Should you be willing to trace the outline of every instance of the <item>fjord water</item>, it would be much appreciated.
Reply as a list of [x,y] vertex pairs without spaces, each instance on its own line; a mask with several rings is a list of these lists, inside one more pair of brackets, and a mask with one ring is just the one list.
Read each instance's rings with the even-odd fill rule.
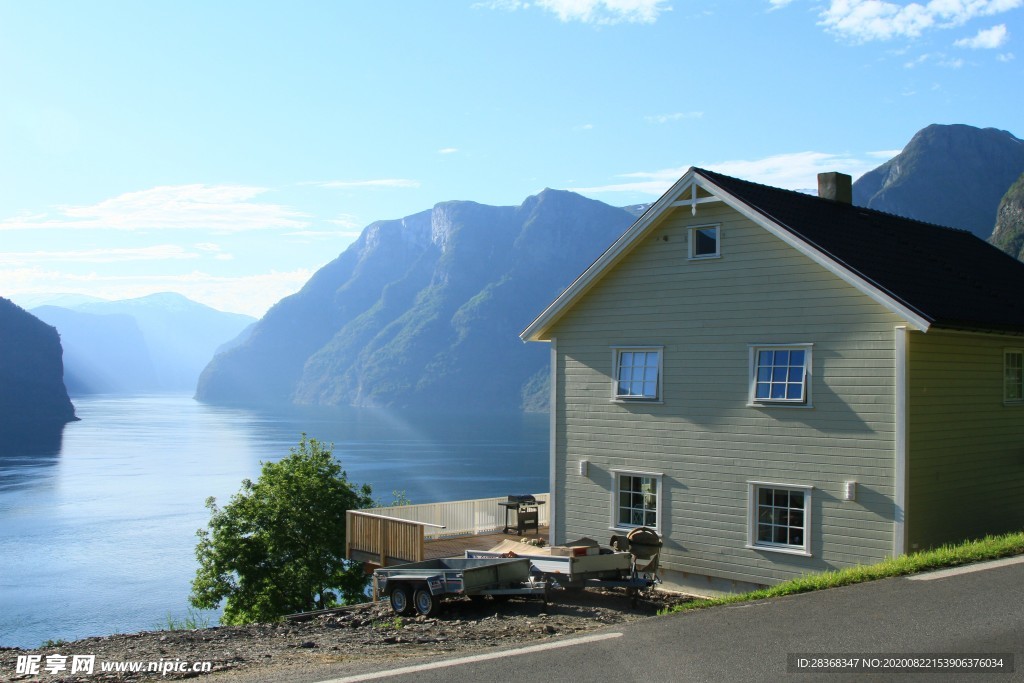
[[264,412],[202,405],[185,396],[152,396],[97,396],[74,399],[80,421],[66,425],[59,453],[0,453],[0,646],[35,647],[47,640],[73,640],[88,636],[149,630],[187,615],[187,595],[195,568],[195,531],[209,520],[203,501],[210,495],[225,504],[244,478],[257,478],[261,461],[280,460],[303,434],[335,445],[334,451],[352,482],[372,484],[374,499],[390,504],[393,490],[401,490],[414,504],[547,491],[548,424],[546,415],[490,415],[407,414],[371,409],[296,409],[283,412]]

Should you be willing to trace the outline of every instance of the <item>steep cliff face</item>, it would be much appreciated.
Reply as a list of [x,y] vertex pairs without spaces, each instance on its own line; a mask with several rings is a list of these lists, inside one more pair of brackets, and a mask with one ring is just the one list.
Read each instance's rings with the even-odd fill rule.
[[350,248],[314,276],[301,292],[278,303],[257,326],[247,343],[214,359],[204,372],[196,395],[201,401],[233,403],[291,402],[300,404],[503,409],[524,407],[543,408],[537,377],[549,363],[546,347],[523,344],[516,335],[577,275],[590,264],[636,218],[629,212],[567,192],[546,190],[516,207],[493,207],[470,202],[447,202],[403,220],[373,223]]
[[853,202],[858,205],[933,223],[967,229],[986,240],[991,234],[1000,200],[1009,187],[1024,171],[1024,142],[1008,132],[991,128],[981,129],[965,125],[942,125],[934,124],[916,133],[899,155],[858,179],[853,188]]
[[1002,199],[998,210],[995,228],[989,241],[995,246],[1020,260],[1024,260],[1024,174],[1022,174],[1006,193]]
[[75,419],[74,411],[63,381],[63,368],[61,343],[57,331],[6,299],[0,297],[0,413],[0,432],[46,430],[61,426]]

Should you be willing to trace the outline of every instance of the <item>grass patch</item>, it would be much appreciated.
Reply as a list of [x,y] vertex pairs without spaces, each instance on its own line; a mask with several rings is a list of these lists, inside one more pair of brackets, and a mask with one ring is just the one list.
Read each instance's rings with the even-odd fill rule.
[[186,616],[181,619],[175,619],[169,612],[166,617],[166,621],[156,625],[156,630],[178,631],[204,629],[210,627],[213,612],[205,613],[190,607]]
[[49,639],[40,644],[38,650],[50,649],[60,647],[68,644],[68,641],[61,639]]
[[1024,553],[1024,531],[989,537],[888,559],[877,564],[864,566],[860,565],[840,570],[802,576],[768,588],[717,598],[699,599],[663,610],[662,614],[751,601],[844,586],[886,578],[895,577],[1017,555]]

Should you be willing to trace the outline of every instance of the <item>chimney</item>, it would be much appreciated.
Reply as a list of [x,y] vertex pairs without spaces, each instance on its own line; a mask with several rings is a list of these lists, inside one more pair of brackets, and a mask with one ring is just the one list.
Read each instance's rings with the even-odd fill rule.
[[818,195],[820,198],[852,204],[852,179],[850,175],[836,172],[818,173]]

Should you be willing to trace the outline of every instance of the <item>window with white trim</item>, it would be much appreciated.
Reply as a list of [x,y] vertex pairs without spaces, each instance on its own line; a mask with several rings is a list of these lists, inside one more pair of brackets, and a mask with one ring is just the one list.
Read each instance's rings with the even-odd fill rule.
[[749,532],[749,543],[751,547],[806,554],[810,553],[810,535],[811,487],[757,482],[748,482],[750,511]]
[[750,381],[750,403],[755,404],[790,404],[805,405],[809,404],[809,381],[812,365],[812,347],[809,343],[798,345],[767,345],[751,346],[750,351],[751,376]]
[[1016,349],[1009,349],[1004,351],[1004,402],[1024,402],[1024,351]]
[[614,364],[613,397],[617,400],[661,401],[662,347],[616,347],[614,351]]
[[663,474],[613,470],[614,478],[612,509],[612,528],[627,529],[645,526],[660,532],[660,522],[659,513]]
[[716,225],[690,226],[688,236],[689,259],[715,258],[720,256],[720,226]]

